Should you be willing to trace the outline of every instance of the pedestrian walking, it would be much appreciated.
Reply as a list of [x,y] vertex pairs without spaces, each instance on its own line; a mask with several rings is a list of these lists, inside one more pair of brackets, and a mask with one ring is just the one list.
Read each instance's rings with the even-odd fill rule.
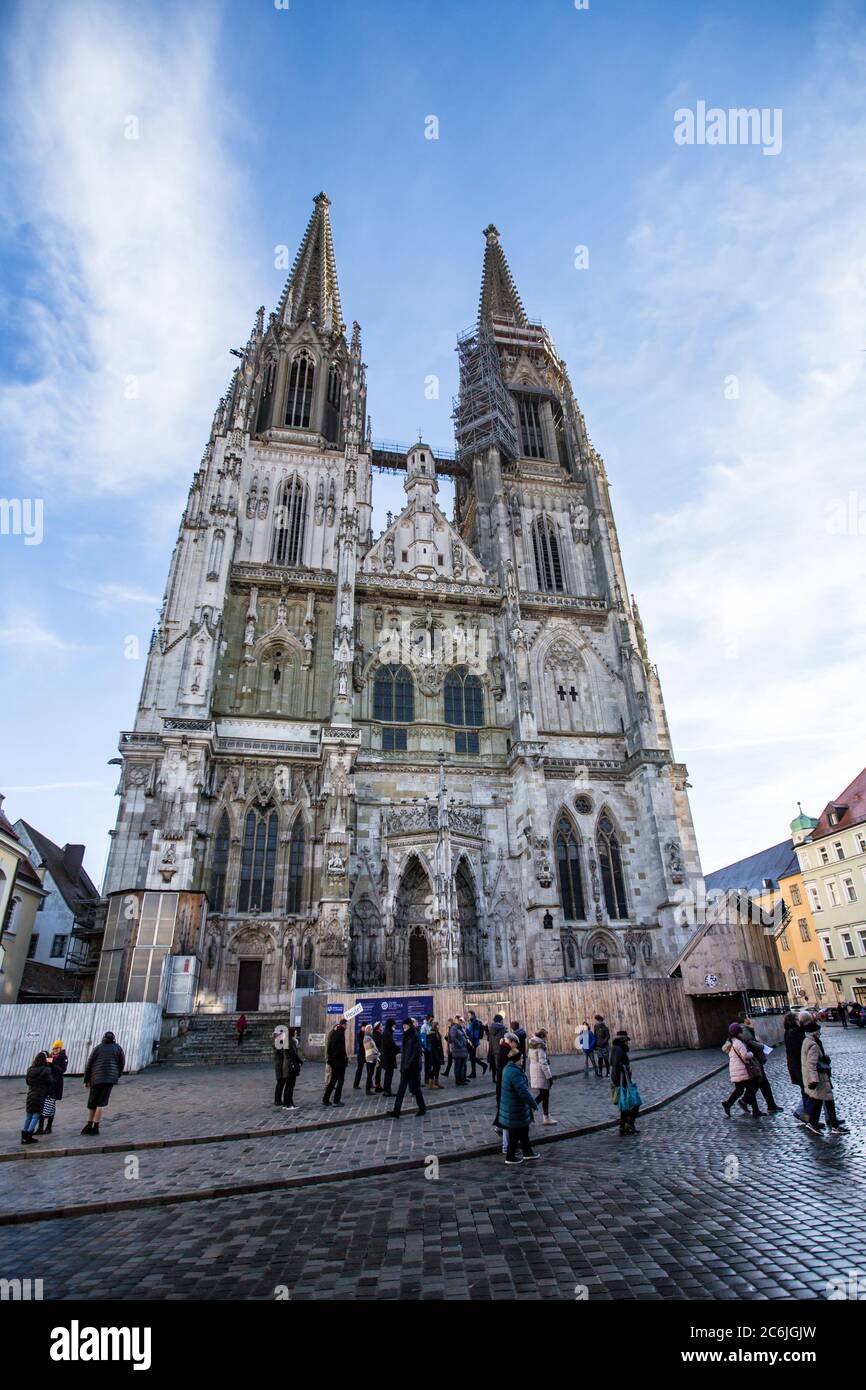
[[322,1101],[323,1105],[343,1106],[341,1096],[348,1063],[348,1058],[345,1035],[348,1021],[342,1016],[329,1032],[326,1039],[326,1060],[328,1071],[328,1078]]
[[610,1061],[610,1031],[602,1015],[596,1014],[594,1020],[592,1031],[595,1039],[594,1058],[597,1076],[610,1075],[611,1068]]
[[274,1104],[284,1109],[293,1110],[297,1108],[294,1103],[294,1087],[303,1062],[298,1041],[299,1030],[295,1028],[288,1028],[285,1045],[281,1045],[282,1032],[275,1028],[274,1062],[276,1082]]
[[499,1094],[499,1046],[507,1030],[502,1013],[496,1013],[488,1028],[488,1061],[492,1082],[497,1090],[497,1107]]
[[839,1005],[838,1011],[839,1019],[844,1029],[847,1029],[848,1025],[848,1009],[843,999]]
[[449,1032],[449,1056],[454,1062],[455,1086],[467,1085],[467,1062],[469,1054],[468,1040],[462,1016],[456,1016]]
[[729,1076],[733,1088],[730,1095],[722,1104],[726,1114],[729,1118],[734,1101],[744,1100],[745,1104],[742,1108],[751,1110],[753,1117],[759,1117],[761,1113],[757,1103],[757,1095],[760,1076],[760,1067],[742,1037],[742,1026],[738,1023],[732,1023],[729,1027],[729,1036],[722,1050],[728,1054]]
[[373,1037],[378,1053],[380,1054],[375,1066],[373,1092],[381,1093],[382,1089],[382,1070],[381,1047],[383,1032],[381,1021],[377,1021],[373,1026]]
[[380,1054],[373,1031],[373,1026],[369,1024],[363,1028],[363,1040],[366,1071],[366,1094],[373,1094],[373,1081],[375,1068],[380,1058]]
[[39,1051],[35,1056],[26,1074],[27,1093],[26,1102],[26,1117],[21,1133],[21,1145],[27,1145],[39,1142],[34,1134],[43,1112],[43,1108],[46,1098],[51,1094],[52,1076],[48,1055],[43,1051]]
[[428,1033],[428,1046],[430,1057],[430,1079],[428,1084],[430,1089],[444,1089],[439,1081],[439,1077],[444,1060],[444,1043],[438,1023],[434,1020]]
[[393,1109],[385,1113],[394,1118],[400,1117],[404,1097],[407,1089],[410,1091],[418,1106],[418,1115],[423,1116],[426,1112],[426,1105],[421,1088],[421,1076],[422,1066],[420,1041],[414,1018],[410,1017],[403,1022],[403,1033],[400,1062],[401,1075],[398,1090]]
[[235,1024],[235,1028],[237,1033],[237,1046],[241,1048],[248,1025],[245,1015],[242,1013],[237,1020]]
[[353,1089],[360,1089],[361,1082],[366,1068],[366,1058],[364,1025],[359,1019],[356,1023],[355,1045],[356,1069],[353,1084]]
[[537,1092],[535,1097],[536,1103],[542,1107],[544,1125],[552,1125],[558,1122],[549,1116],[549,1100],[553,1077],[549,1061],[546,1029],[540,1028],[529,1038],[528,1047],[530,1087]]
[[812,1133],[819,1134],[823,1131],[820,1121],[822,1106],[825,1112],[830,1134],[844,1134],[848,1132],[847,1127],[837,1115],[832,1082],[832,1068],[831,1061],[825,1050],[820,1036],[821,1028],[818,1020],[813,1018],[805,1024],[801,1060],[804,1089],[809,1099],[809,1117],[806,1128]]
[[51,1089],[45,1099],[37,1130],[37,1134],[52,1133],[57,1103],[63,1097],[64,1077],[68,1067],[68,1057],[61,1040],[57,1039],[53,1044],[47,1060],[51,1069]]
[[487,1062],[478,1057],[478,1050],[483,1040],[485,1032],[484,1025],[473,1010],[469,1010],[466,1031],[469,1050],[470,1072],[470,1079],[475,1079],[477,1074],[476,1069],[478,1063],[482,1068],[482,1074],[486,1073],[487,1067]]
[[433,1016],[428,1014],[423,1021],[419,1030],[419,1040],[422,1050],[423,1074],[424,1085],[428,1083],[430,1078],[431,1061],[428,1050],[428,1036],[433,1020]]
[[785,1015],[783,1022],[785,1054],[790,1080],[800,1091],[800,1100],[793,1112],[794,1118],[805,1125],[809,1119],[808,1098],[803,1087],[802,1066],[802,1046],[805,1036],[803,1024],[811,1019],[811,1015],[804,1011],[797,1013],[790,1011]]
[[445,1049],[447,1058],[445,1066],[442,1075],[446,1078],[450,1073],[452,1066],[454,1060],[451,1053],[450,1044],[450,1035],[451,1029],[455,1021],[454,1017],[447,1020],[445,1032],[443,1036],[443,1045]]
[[576,1048],[583,1053],[585,1062],[584,1079],[588,1077],[591,1065],[595,1074],[598,1075],[598,1069],[594,1055],[596,1040],[588,1021],[584,1020],[576,1035]]
[[88,1119],[80,1134],[91,1136],[98,1135],[102,1111],[107,1107],[113,1087],[119,1080],[125,1068],[125,1054],[111,1031],[105,1033],[101,1042],[91,1052],[84,1071],[83,1081],[90,1089],[87,1103]]
[[618,1090],[618,1102],[620,1110],[620,1120],[619,1131],[620,1135],[633,1135],[637,1133],[635,1122],[638,1117],[641,1099],[633,1080],[629,1055],[630,1038],[626,1030],[619,1030],[615,1035],[611,1049],[611,1082]]
[[521,1057],[519,1041],[515,1040],[508,1048],[503,1070],[497,1122],[507,1135],[505,1162],[510,1165],[541,1157],[532,1148],[529,1135],[529,1126],[538,1107],[532,1094],[523,1069],[520,1065]]
[[385,1023],[380,1046],[383,1086],[382,1093],[387,1096],[392,1097],[392,1082],[398,1059],[398,1049],[394,1035],[395,1023],[394,1018],[389,1018]]
[[763,1044],[756,1034],[753,1019],[741,1011],[739,1015],[742,1040],[748,1048],[759,1068],[758,1083],[758,1090],[764,1098],[767,1105],[768,1113],[781,1113],[782,1108],[776,1102],[769,1080],[766,1075],[765,1067],[766,1057]]

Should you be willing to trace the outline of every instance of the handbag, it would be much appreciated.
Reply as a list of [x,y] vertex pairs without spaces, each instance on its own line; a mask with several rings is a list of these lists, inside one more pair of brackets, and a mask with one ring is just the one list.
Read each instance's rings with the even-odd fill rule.
[[757,1079],[761,1076],[761,1070],[759,1065],[755,1060],[750,1052],[746,1048],[745,1055],[737,1049],[734,1041],[731,1048],[743,1064],[750,1080]]
[[[627,1086],[621,1089],[620,1107],[624,1110],[634,1110],[639,1108],[642,1103],[642,1099],[635,1083],[630,1079]],[[623,1103],[622,1091],[624,1094],[625,1103]]]

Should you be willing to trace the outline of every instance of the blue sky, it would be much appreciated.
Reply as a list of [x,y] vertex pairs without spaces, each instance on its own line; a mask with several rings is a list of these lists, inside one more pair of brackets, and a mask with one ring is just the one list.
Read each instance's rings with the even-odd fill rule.
[[[7,6],[3,13],[4,125],[0,227],[0,400],[4,496],[42,500],[45,536],[38,546],[0,534],[0,661],[5,719],[0,782],[12,818],[23,815],[56,840],[86,840],[89,871],[100,877],[114,815],[116,733],[130,726],[180,513],[219,397],[260,302],[272,308],[286,275],[274,267],[275,247],[296,249],[318,190],[329,193],[345,317],[362,325],[374,434],[450,444],[456,334],[475,319],[485,224],[496,223],[528,313],[544,319],[565,359],[591,434],[607,464],[626,567],[661,675],[677,753],[689,766],[702,862],[707,870],[783,838],[799,797],[814,814],[863,766],[864,401],[866,236],[866,8],[855,3],[673,4],[559,0],[418,4],[291,0],[288,10],[248,0],[243,5],[65,4]],[[782,109],[784,142],[775,158],[752,146],[677,146],[673,112],[697,104]],[[376,479],[377,515],[400,503],[399,483]],[[428,375],[441,378],[439,400],[424,398]],[[589,269],[574,266],[577,245],[589,248]],[[439,139],[424,139],[429,115],[439,118]]]

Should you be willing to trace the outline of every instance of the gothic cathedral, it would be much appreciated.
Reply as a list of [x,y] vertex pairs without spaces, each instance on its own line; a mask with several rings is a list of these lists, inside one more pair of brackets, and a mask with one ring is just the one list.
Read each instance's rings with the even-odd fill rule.
[[[168,967],[183,965],[190,1010],[274,1009],[287,1004],[298,972],[343,989],[661,976],[688,937],[680,904],[697,889],[700,870],[683,766],[673,758],[661,691],[635,602],[628,596],[603,462],[587,435],[565,368],[545,327],[526,316],[494,226],[487,227],[477,325],[458,341],[460,381],[455,413],[456,451],[378,446],[369,433],[360,329],[343,323],[327,196],[320,193],[279,304],[267,321],[260,309],[190,489],[148,658],[134,729],[121,735],[120,807],[104,886],[109,908],[94,999],[159,1002]],[[372,475],[385,467],[403,473],[406,505],[379,536],[372,533]],[[436,501],[442,476],[455,479],[454,518]]]

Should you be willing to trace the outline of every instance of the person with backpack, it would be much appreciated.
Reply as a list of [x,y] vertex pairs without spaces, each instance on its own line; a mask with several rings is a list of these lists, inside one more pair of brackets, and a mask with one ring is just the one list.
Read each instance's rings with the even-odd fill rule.
[[750,1109],[753,1117],[758,1118],[761,1113],[757,1103],[757,1095],[760,1073],[758,1065],[742,1037],[742,1026],[738,1023],[732,1023],[729,1027],[729,1037],[722,1050],[728,1054],[729,1076],[733,1088],[730,1095],[722,1104],[726,1115],[729,1119],[734,1102],[742,1099],[745,1103],[743,1108]]
[[802,1070],[804,1090],[808,1098],[809,1116],[806,1128],[812,1133],[821,1135],[823,1127],[820,1122],[822,1105],[825,1111],[829,1133],[837,1135],[848,1133],[847,1127],[836,1113],[832,1079],[832,1065],[820,1037],[821,1028],[818,1019],[812,1018],[804,1027],[804,1039],[802,1049]]
[[598,1075],[598,1068],[595,1058],[595,1051],[596,1041],[595,1036],[588,1022],[584,1020],[576,1036],[576,1046],[578,1050],[583,1052],[585,1062],[584,1079],[588,1077],[591,1064],[596,1077]]
[[475,1079],[477,1074],[476,1069],[476,1063],[482,1067],[482,1074],[486,1073],[487,1063],[477,1056],[478,1049],[484,1037],[485,1029],[481,1021],[473,1010],[469,1010],[468,1022],[466,1026],[467,1039],[469,1047],[470,1071],[470,1079]]
[[[637,1134],[635,1123],[640,1107],[640,1097],[634,1085],[629,1057],[630,1037],[625,1029],[617,1031],[611,1050],[611,1082],[619,1091],[620,1124],[619,1129],[620,1136]],[[623,1106],[624,1098],[628,1103]]]
[[597,1014],[594,1019],[593,1031],[595,1039],[594,1057],[597,1076],[610,1075],[610,1031],[602,1015]]

